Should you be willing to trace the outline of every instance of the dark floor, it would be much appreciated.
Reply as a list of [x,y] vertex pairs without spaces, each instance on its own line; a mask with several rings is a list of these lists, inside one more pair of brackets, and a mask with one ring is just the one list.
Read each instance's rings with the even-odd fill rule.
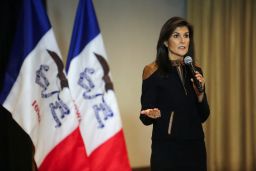
[[139,168],[133,168],[132,171],[150,171],[150,167],[141,167]]

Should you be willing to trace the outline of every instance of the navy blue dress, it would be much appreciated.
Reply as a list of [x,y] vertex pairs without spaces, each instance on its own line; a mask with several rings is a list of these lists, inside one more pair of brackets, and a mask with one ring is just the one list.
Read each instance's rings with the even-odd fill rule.
[[[144,125],[149,125],[153,124],[151,154],[151,158],[150,162],[151,166],[151,171],[207,171],[206,156],[206,151],[204,139],[204,134],[202,124],[208,118],[210,111],[206,95],[205,93],[202,102],[199,102],[191,81],[191,75],[186,65],[181,65],[183,82],[178,72],[177,66],[172,66],[168,74],[163,75],[158,69],[150,76],[144,80],[142,85],[141,106],[142,110],[147,109],[158,108],[161,112],[161,117],[156,119],[149,118],[146,115],[140,114],[140,119]],[[201,72],[201,68],[197,68],[199,72]]]

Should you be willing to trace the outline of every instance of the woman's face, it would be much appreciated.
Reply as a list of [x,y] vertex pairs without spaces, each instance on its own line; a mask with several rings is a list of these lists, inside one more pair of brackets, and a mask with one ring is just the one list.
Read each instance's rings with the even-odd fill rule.
[[185,26],[180,26],[182,27],[177,27],[171,35],[168,40],[169,41],[164,44],[168,47],[169,51],[169,58],[172,60],[180,59],[182,57],[188,52],[189,44],[190,41],[189,32],[188,28]]

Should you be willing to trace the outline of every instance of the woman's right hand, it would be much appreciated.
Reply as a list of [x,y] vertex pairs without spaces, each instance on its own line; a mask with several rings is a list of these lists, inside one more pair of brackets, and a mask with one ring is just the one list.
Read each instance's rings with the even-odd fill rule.
[[161,117],[161,113],[159,109],[157,108],[152,108],[154,109],[150,109],[142,110],[140,113],[145,115],[151,118],[155,119]]

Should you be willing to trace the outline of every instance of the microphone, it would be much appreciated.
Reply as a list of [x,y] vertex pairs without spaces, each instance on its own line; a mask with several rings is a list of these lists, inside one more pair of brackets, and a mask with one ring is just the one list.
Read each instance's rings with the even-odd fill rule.
[[186,56],[184,59],[185,66],[186,64],[189,68],[193,78],[194,83],[200,93],[204,92],[204,89],[199,81],[196,79],[195,74],[196,70],[194,66],[193,65],[192,61],[193,61],[191,57],[190,56]]

